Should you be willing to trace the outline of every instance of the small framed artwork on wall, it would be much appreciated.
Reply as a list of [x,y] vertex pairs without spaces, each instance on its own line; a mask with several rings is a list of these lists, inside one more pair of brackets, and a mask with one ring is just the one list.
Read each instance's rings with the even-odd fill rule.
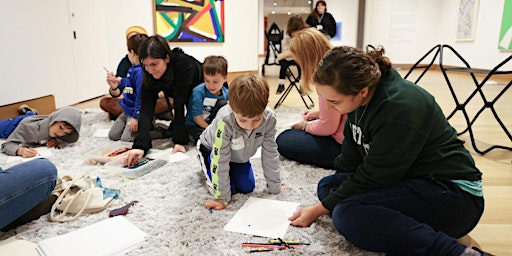
[[479,0],[460,0],[457,28],[456,41],[473,41],[475,36],[476,29],[476,25],[478,13]]
[[224,42],[225,38],[224,33],[224,0],[154,0],[154,21],[156,33],[166,38],[170,42]]
[[505,0],[502,19],[499,41],[498,45],[498,49],[503,50],[512,50],[512,0]]

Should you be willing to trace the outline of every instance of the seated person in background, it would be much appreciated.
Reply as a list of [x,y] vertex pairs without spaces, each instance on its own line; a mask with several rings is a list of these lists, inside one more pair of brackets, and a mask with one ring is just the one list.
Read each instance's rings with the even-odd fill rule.
[[82,118],[81,113],[77,108],[66,106],[59,109],[49,115],[35,115],[38,113],[35,110],[25,105],[21,105],[18,110],[21,116],[11,119],[0,121],[0,138],[8,138],[1,146],[1,152],[7,155],[14,156],[21,156],[25,158],[37,156],[37,149],[31,148],[44,145],[50,148],[61,148],[66,146],[70,143],[76,142],[79,138],[79,134]]
[[[119,102],[119,98],[123,93],[124,86],[120,83],[119,86],[114,86],[110,85],[109,89],[109,93],[112,97],[105,97],[100,100],[100,108],[107,112],[110,120],[114,120],[123,113],[123,109]],[[124,78],[128,76],[128,71],[133,65],[129,58],[128,54],[123,57],[118,65],[115,77],[120,78]],[[162,114],[162,119],[169,119],[168,114],[168,107],[162,94],[160,99],[159,99],[155,108],[155,114]],[[147,35],[147,31],[143,27],[137,26],[130,26],[126,31],[126,43],[133,36],[138,34]]]
[[309,27],[304,21],[302,17],[298,15],[293,15],[295,16],[290,17],[287,24],[287,31],[282,42],[282,52],[278,55],[277,59],[280,65],[279,78],[279,84],[276,93],[278,94],[282,93],[285,89],[285,82],[286,74],[288,67],[292,65],[296,65],[299,73],[298,76],[299,78],[301,75],[301,69],[293,59],[292,53],[288,50],[291,40],[297,32],[305,28]]
[[202,132],[213,120],[219,109],[227,103],[228,97],[228,88],[223,84],[227,84],[227,72],[228,64],[226,59],[221,56],[209,56],[205,58],[203,65],[203,70],[204,82],[193,89],[187,109],[186,118],[186,125],[189,131],[189,133],[195,144]]
[[223,210],[231,199],[231,194],[239,192],[244,193],[251,193],[255,187],[255,179],[250,160],[260,146],[262,147],[261,154],[263,173],[267,183],[267,188],[270,193],[277,194],[281,192],[280,177],[279,156],[275,142],[276,126],[277,121],[274,112],[267,107],[269,96],[269,87],[265,79],[251,74],[238,76],[230,85],[229,92],[230,99],[228,104],[220,109],[211,125],[207,127],[201,135],[197,145],[202,169],[205,175],[207,185],[214,198],[208,201],[203,205],[208,209]]
[[[289,159],[300,163],[313,165],[328,169],[334,169],[334,159],[341,154],[341,144],[344,139],[343,131],[347,115],[338,113],[334,108],[330,108],[328,102],[318,93],[319,111],[305,111],[302,116],[302,120],[292,125],[290,129],[286,130],[279,134],[276,140],[280,154]],[[331,44],[322,33],[314,28],[307,28],[297,32],[290,46],[290,50],[297,60],[304,59],[309,61],[300,64],[304,71],[303,88],[309,91],[310,85],[310,80],[316,67],[325,53],[331,49]]]
[[327,5],[325,1],[319,0],[316,4],[315,8],[307,18],[306,23],[310,26],[317,29],[321,32],[329,39],[335,36],[337,31],[336,22],[334,18],[331,13],[327,12]]
[[56,185],[57,177],[57,168],[48,160],[43,158],[39,158],[16,165],[4,170],[0,169],[0,230],[5,232],[16,227],[27,223],[40,217],[50,211],[53,204],[56,200],[57,196],[51,194]]
[[118,117],[111,128],[108,135],[111,140],[133,141],[136,132],[138,127],[138,119],[141,106],[141,95],[140,97],[143,76],[143,72],[139,62],[138,48],[142,41],[149,37],[144,34],[136,34],[128,39],[127,45],[128,51],[128,56],[132,64],[133,64],[128,71],[128,76],[124,78],[113,76],[115,75],[111,72],[107,74],[107,82],[111,87],[119,87],[123,88],[123,98],[117,102],[122,107],[123,111]]

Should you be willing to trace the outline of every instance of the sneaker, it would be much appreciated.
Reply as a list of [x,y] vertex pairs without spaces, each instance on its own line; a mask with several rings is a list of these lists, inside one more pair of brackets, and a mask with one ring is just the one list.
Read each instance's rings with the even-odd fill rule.
[[279,84],[277,89],[276,94],[281,94],[285,89],[285,88],[284,84]]
[[36,109],[32,108],[25,104],[18,106],[18,112],[20,115],[24,115],[28,112],[32,112],[37,115],[38,113]]

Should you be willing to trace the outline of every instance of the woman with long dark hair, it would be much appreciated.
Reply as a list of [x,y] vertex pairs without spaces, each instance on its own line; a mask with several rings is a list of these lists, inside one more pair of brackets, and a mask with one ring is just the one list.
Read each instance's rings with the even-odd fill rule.
[[151,147],[151,138],[149,133],[153,126],[153,119],[156,103],[160,92],[164,93],[174,117],[169,127],[174,145],[173,152],[186,152],[186,146],[189,141],[188,132],[185,125],[185,111],[193,88],[204,81],[200,62],[193,57],[184,53],[182,49],[178,48],[170,49],[168,42],[162,36],[156,35],[148,38],[140,45],[139,52],[140,61],[144,71],[144,75],[141,93],[141,110],[139,116],[138,130],[131,151],[129,151],[126,164],[131,166],[139,161],[147,152]]

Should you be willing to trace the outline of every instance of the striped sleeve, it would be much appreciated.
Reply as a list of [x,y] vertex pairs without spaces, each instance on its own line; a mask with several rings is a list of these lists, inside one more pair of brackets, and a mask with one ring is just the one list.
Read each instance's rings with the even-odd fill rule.
[[210,168],[212,177],[212,183],[214,191],[214,199],[222,201],[226,203],[230,201],[231,197],[230,179],[229,172],[229,164],[231,156],[229,141],[226,131],[226,123],[219,120],[217,123],[217,125],[214,136],[214,141],[211,153],[211,164]]

